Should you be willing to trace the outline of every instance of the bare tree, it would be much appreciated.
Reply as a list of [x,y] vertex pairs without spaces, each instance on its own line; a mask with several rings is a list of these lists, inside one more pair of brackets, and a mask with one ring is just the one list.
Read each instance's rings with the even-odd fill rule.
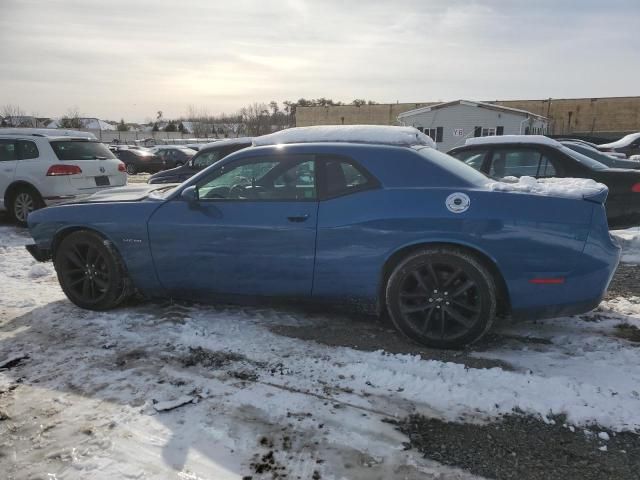
[[3,126],[12,127],[19,127],[24,120],[25,112],[17,105],[11,104],[7,104],[2,107]]
[[254,102],[254,103],[246,107],[240,108],[240,116],[248,134],[254,136],[270,133],[270,116],[267,104]]
[[198,108],[192,104],[187,107],[187,120],[192,122],[192,133],[198,138],[208,137],[209,135],[213,133],[213,127],[210,115],[205,108]]
[[80,114],[76,106],[72,108],[68,109],[67,114],[62,117],[59,124],[63,128],[69,128],[80,129],[85,127],[80,117]]

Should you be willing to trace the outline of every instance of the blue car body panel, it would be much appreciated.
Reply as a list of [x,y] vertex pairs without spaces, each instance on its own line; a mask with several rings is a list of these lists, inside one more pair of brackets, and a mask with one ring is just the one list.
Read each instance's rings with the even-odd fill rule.
[[[135,286],[148,296],[168,296],[206,300],[217,294],[290,297],[354,303],[380,308],[386,272],[400,254],[427,244],[451,244],[474,251],[498,273],[510,311],[516,317],[540,317],[589,311],[601,300],[618,263],[620,249],[609,236],[603,204],[606,191],[589,200],[492,191],[465,176],[468,167],[453,159],[429,158],[413,149],[389,146],[327,143],[261,147],[239,151],[196,175],[166,197],[120,202],[93,202],[57,206],[34,212],[28,219],[32,234],[39,248],[52,249],[55,237],[66,229],[87,228],[100,232],[120,252]],[[375,188],[320,201],[232,201],[223,200],[189,203],[179,192],[226,164],[251,157],[277,154],[341,155],[356,161],[380,182]],[[454,214],[445,207],[445,200],[453,192],[463,192],[471,198],[469,210]],[[563,278],[563,283],[531,283],[540,278]],[[292,222],[289,217],[305,219]]]

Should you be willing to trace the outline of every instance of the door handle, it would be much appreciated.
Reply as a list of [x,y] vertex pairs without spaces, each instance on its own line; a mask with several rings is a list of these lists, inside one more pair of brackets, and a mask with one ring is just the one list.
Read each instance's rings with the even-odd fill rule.
[[290,222],[299,223],[306,221],[309,217],[308,213],[303,215],[297,216],[291,216],[287,217]]

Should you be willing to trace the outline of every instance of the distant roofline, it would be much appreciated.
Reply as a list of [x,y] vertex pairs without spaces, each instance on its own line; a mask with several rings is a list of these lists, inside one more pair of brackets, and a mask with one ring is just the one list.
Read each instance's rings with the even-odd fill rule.
[[548,120],[544,116],[533,113],[526,110],[507,107],[501,105],[470,100],[459,99],[453,101],[430,105],[410,110],[401,113],[396,117],[399,119],[412,116],[420,113],[424,113],[443,108],[456,105],[466,105],[474,107],[481,107],[489,109],[510,112],[536,117],[541,119]]
[[[541,102],[574,100],[598,100],[621,99],[640,99],[640,96],[611,96],[609,97],[571,97],[567,98],[553,97],[533,99],[505,99],[485,100],[478,103],[483,103],[494,104],[497,102]],[[427,106],[445,103],[449,103],[450,102],[436,101],[427,101],[413,102],[407,101],[405,102],[395,102],[368,104],[359,106],[347,104],[348,105],[329,105],[323,106],[319,105],[311,106],[297,106],[296,109],[309,108],[325,108],[348,107],[367,107],[403,105],[422,105]]]

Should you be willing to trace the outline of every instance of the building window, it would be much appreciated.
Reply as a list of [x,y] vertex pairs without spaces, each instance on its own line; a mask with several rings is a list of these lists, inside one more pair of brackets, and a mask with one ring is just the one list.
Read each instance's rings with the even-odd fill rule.
[[496,134],[496,128],[482,128],[482,131],[481,136],[485,137],[488,136],[495,136]]
[[439,127],[435,128],[423,128],[425,129],[418,128],[424,133],[432,138],[434,141],[439,143],[443,141],[443,127]]

